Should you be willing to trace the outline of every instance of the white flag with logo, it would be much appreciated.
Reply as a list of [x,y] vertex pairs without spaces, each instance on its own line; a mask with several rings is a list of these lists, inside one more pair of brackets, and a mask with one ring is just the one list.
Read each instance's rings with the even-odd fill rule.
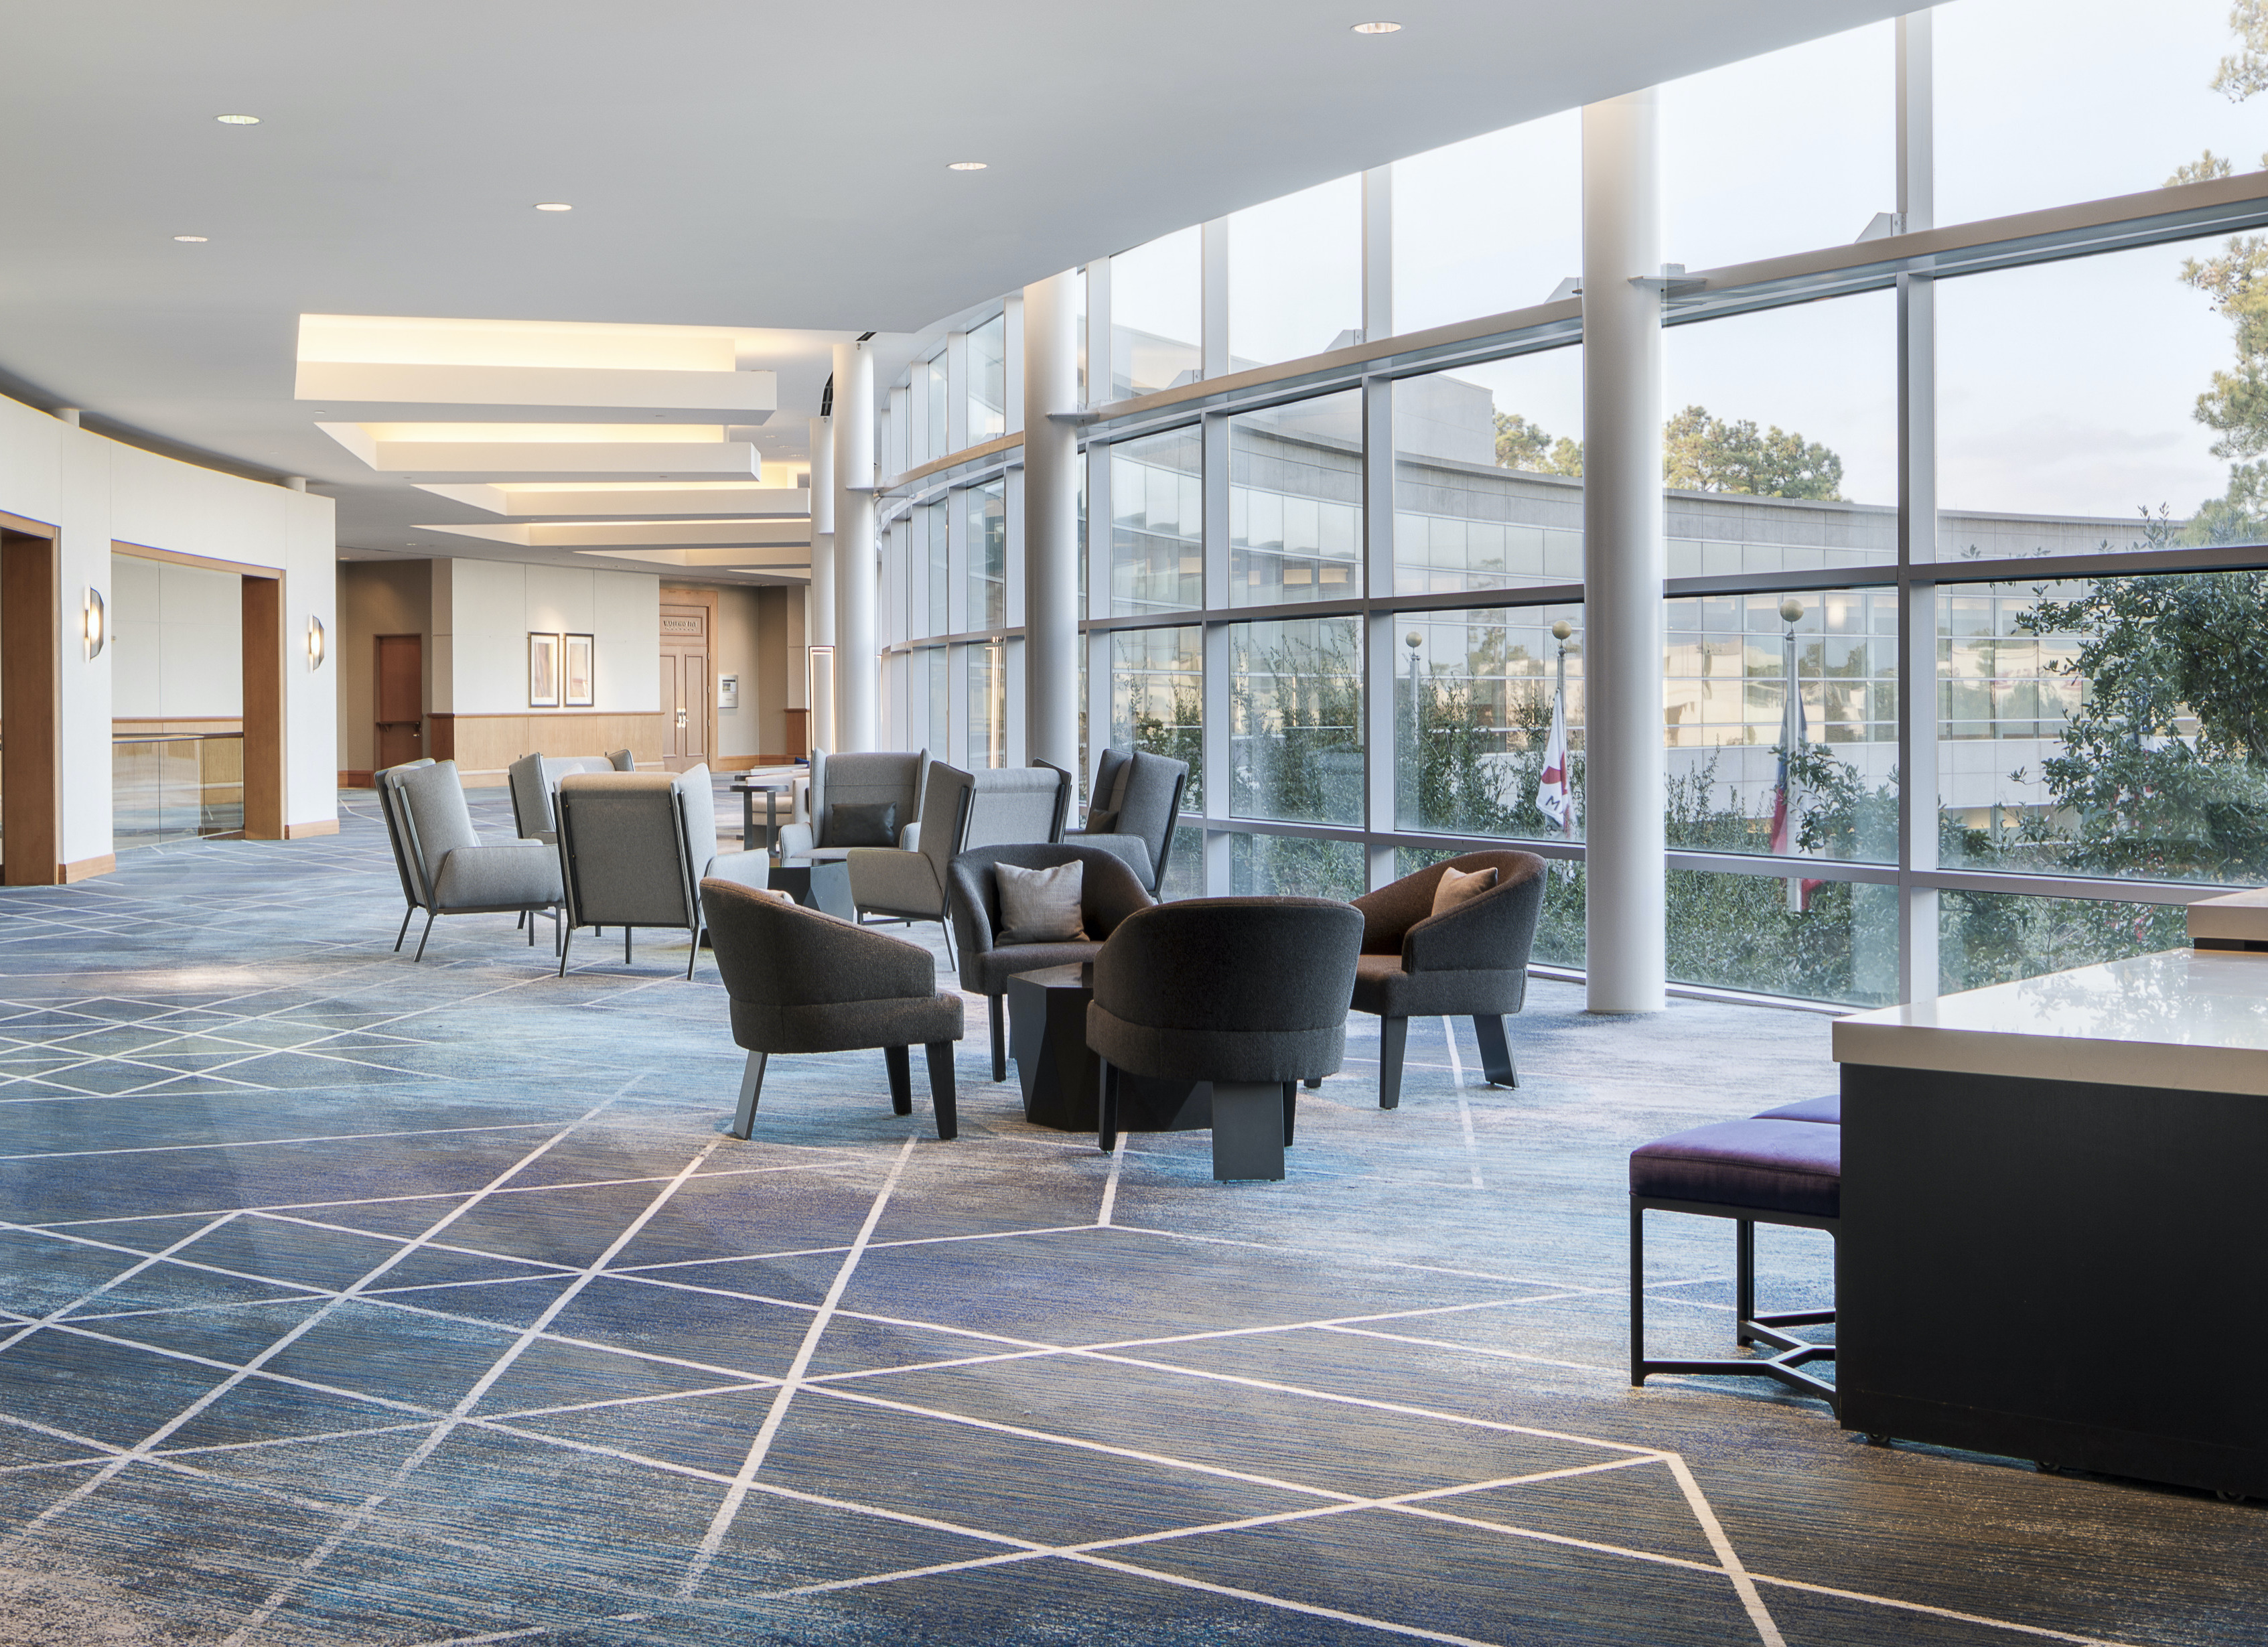
[[1556,692],[1552,718],[1537,791],[1537,807],[1562,834],[1572,833],[1573,816],[1564,702],[1564,697]]

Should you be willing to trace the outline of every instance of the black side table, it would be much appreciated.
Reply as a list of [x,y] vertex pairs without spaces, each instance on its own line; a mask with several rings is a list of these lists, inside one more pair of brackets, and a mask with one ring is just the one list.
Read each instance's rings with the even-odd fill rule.
[[825,912],[856,925],[858,917],[851,896],[847,862],[837,859],[794,865],[771,864],[767,874],[770,888],[788,893],[799,905]]
[[[1012,975],[1005,990],[1010,1017],[1010,1051],[1016,1063],[1027,1121],[1057,1130],[1096,1132],[1100,1122],[1100,1059],[1086,1044],[1086,1014],[1094,993],[1079,966],[1065,966]],[[1135,1077],[1122,1071],[1119,1076],[1119,1123],[1122,1130],[1151,1132],[1204,1129],[1212,1127],[1211,1084]]]

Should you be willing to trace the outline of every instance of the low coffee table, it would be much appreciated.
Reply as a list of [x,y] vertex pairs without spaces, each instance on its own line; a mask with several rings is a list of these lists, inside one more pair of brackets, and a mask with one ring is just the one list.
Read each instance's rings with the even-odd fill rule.
[[858,918],[851,895],[847,862],[837,859],[796,865],[771,864],[767,871],[770,888],[788,893],[798,904],[822,911],[855,924]]
[[[1100,1059],[1086,1044],[1086,1011],[1093,996],[1092,984],[1082,981],[1084,968],[1074,964],[1010,976],[1005,992],[1010,1017],[1010,1051],[1016,1062],[1027,1121],[1061,1130],[1097,1132],[1100,1121]],[[1152,1132],[1204,1129],[1212,1127],[1211,1084],[1138,1077],[1119,1072],[1119,1124],[1123,1132]]]

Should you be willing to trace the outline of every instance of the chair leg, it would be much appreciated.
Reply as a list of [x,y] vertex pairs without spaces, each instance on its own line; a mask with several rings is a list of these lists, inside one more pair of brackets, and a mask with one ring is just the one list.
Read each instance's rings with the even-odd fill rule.
[[990,1021],[992,1081],[997,1084],[1005,1082],[1007,1075],[1005,1019],[1005,996],[995,995],[988,997]]
[[415,914],[416,906],[411,905],[405,908],[405,912],[394,949],[394,952],[398,952],[406,938],[407,928]]
[[894,1114],[902,1116],[910,1114],[912,1109],[909,1048],[901,1045],[884,1048]]
[[1283,1102],[1284,1143],[1287,1149],[1295,1143],[1295,1129],[1297,1098],[1300,1083],[1288,1081],[1283,1084]]
[[740,1092],[734,1122],[730,1136],[744,1141],[750,1136],[756,1111],[768,1055],[761,1051],[750,1051],[747,1055]]
[[958,1136],[954,1045],[953,1041],[925,1043],[928,1077],[938,1136],[941,1141],[951,1141]]
[[1736,1343],[1749,1346],[1754,1341],[1748,1326],[1755,1317],[1756,1263],[1755,1255],[1755,1224],[1752,1219],[1735,1219],[1736,1271],[1735,1332]]
[[1630,1318],[1630,1375],[1632,1386],[1643,1386],[1646,1377],[1644,1368],[1644,1280],[1643,1212],[1634,1199],[1631,1204],[1629,1314]]
[[1398,1107],[1409,1020],[1404,1017],[1389,1017],[1381,1018],[1381,1039],[1379,1106],[1381,1110],[1391,1110]]
[[520,923],[526,928],[527,946],[532,948],[534,945],[534,930],[533,913],[526,910],[521,910],[519,917]]
[[697,923],[688,929],[688,957],[686,979],[688,982],[693,979],[700,945],[701,930]]
[[1117,1070],[1108,1059],[1100,1060],[1099,1075],[1099,1118],[1098,1142],[1100,1150],[1106,1154],[1114,1152],[1119,1141]]
[[[957,952],[950,915],[940,916],[939,923],[942,930],[948,960],[948,970],[958,971]],[[913,924],[909,920],[908,926]]]
[[626,924],[623,928],[624,949],[624,966],[631,965],[632,959],[633,928]]
[[1307,1077],[1304,1083],[1307,1090],[1312,1091],[1319,1090],[1323,1084],[1323,1077]]
[[563,921],[559,939],[559,967],[557,975],[563,978],[567,970],[569,962],[569,953],[571,945],[572,928],[565,926]]
[[413,958],[414,961],[421,961],[436,917],[436,912],[429,911],[426,923],[421,936],[421,941]]
[[1499,1015],[1475,1015],[1472,1020],[1480,1048],[1484,1072],[1489,1082],[1500,1086],[1516,1087],[1518,1084],[1515,1063],[1510,1049],[1503,1018]]

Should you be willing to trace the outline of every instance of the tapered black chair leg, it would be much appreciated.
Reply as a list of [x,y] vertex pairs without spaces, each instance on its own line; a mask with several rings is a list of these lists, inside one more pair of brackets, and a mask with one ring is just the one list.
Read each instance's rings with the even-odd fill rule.
[[625,924],[623,929],[624,946],[624,964],[627,966],[632,963],[633,928]]
[[414,961],[421,961],[426,947],[436,916],[436,912],[429,912],[427,921],[421,935],[421,941],[413,958]]
[[572,928],[564,926],[563,922],[563,930],[560,935],[559,962],[558,976],[564,977],[569,963],[569,953],[571,945]]
[[1515,1064],[1509,1046],[1503,1018],[1499,1015],[1475,1015],[1472,1020],[1482,1055],[1484,1070],[1488,1082],[1500,1086],[1516,1087],[1518,1084]]
[[1283,1084],[1284,1143],[1287,1149],[1295,1143],[1295,1129],[1297,1098],[1300,1083],[1288,1081]]
[[744,1140],[751,1136],[768,1055],[762,1052],[750,1051],[746,1062],[732,1136]]
[[699,952],[702,932],[697,923],[688,930],[688,957],[686,978],[689,982],[694,976],[696,965]]
[[1381,1023],[1379,1107],[1386,1111],[1398,1107],[1409,1020],[1403,1017],[1385,1017]]
[[1007,1063],[1005,1023],[1005,996],[995,994],[988,998],[990,1021],[992,1080],[995,1084],[1005,1082],[1007,1074]]
[[938,1135],[940,1141],[950,1141],[957,1137],[957,1114],[954,1042],[925,1043],[928,1076]]
[[902,1045],[884,1048],[894,1114],[902,1116],[910,1114],[912,1108],[909,1047]]
[[1105,1154],[1113,1153],[1118,1143],[1118,1101],[1117,1070],[1107,1058],[1100,1062],[1099,1100],[1099,1147]]
[[394,952],[398,952],[406,938],[407,929],[416,912],[416,906],[412,905],[406,908],[401,925],[398,931],[396,943],[394,947]]

